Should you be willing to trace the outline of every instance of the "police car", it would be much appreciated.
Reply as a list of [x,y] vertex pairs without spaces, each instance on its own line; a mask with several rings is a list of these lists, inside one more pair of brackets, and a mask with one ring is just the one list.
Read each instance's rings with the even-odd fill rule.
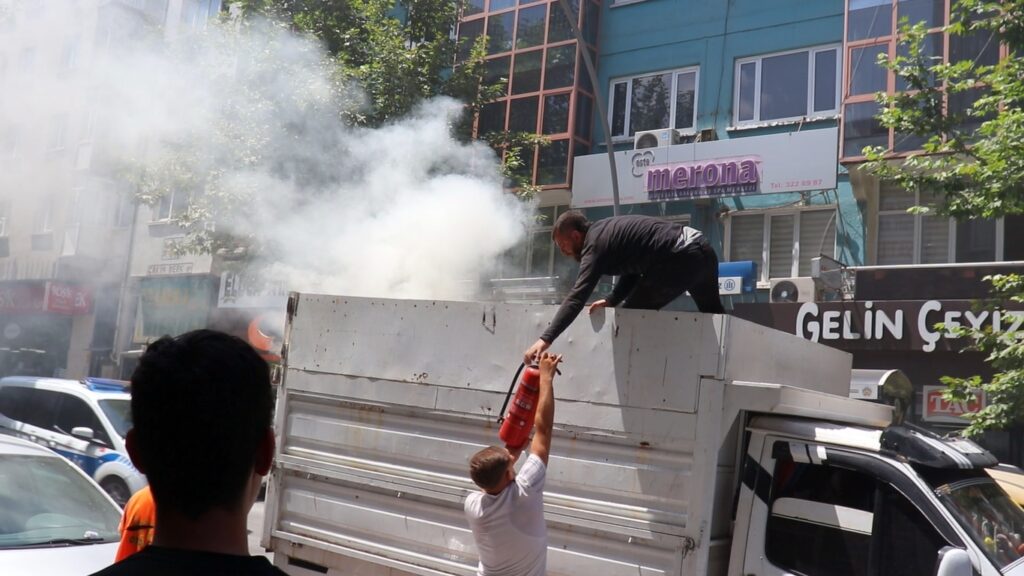
[[0,428],[5,432],[46,446],[74,463],[95,480],[119,505],[123,506],[134,492],[146,485],[145,477],[132,465],[125,449],[124,438],[130,426],[130,396],[126,381],[88,378],[79,381],[65,379],[13,376],[0,379]]

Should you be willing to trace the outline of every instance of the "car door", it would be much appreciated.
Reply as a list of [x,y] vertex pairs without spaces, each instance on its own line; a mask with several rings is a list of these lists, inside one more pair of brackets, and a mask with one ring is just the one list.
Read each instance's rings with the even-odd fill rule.
[[[56,450],[84,470],[89,475],[93,477],[100,463],[99,452],[110,446],[110,440],[102,424],[92,408],[86,401],[71,394],[61,394],[55,415],[53,429],[57,433],[55,450]],[[86,427],[93,430],[94,442],[74,437],[71,432],[78,427]]]
[[937,511],[920,497],[911,480],[870,455],[804,442],[767,438],[762,462],[770,487],[762,492],[768,508],[759,536],[748,541],[752,554],[748,554],[744,573],[762,576],[932,576],[939,550],[946,546],[963,547],[963,543]]
[[15,412],[10,417],[16,421],[14,427],[19,436],[52,449],[55,448],[59,435],[53,429],[53,420],[61,395],[57,392],[29,387],[11,387],[17,399]]

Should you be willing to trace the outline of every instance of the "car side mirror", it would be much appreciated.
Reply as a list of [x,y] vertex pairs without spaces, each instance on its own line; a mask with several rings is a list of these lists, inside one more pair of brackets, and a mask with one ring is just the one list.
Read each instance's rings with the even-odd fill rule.
[[88,427],[81,426],[79,427],[74,427],[71,432],[71,435],[76,438],[84,440],[91,441],[94,439],[94,432],[92,428]]
[[936,565],[935,576],[972,576],[973,570],[969,554],[963,549],[948,546],[939,551],[938,556],[938,560]]

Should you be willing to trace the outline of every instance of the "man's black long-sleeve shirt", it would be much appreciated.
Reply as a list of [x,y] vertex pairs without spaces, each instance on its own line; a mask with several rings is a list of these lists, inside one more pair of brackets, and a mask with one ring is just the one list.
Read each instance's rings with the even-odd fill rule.
[[683,225],[648,216],[631,215],[608,218],[592,223],[586,235],[580,259],[579,273],[575,285],[562,304],[551,323],[540,338],[550,344],[570,325],[582,309],[603,275],[618,275],[620,279],[607,299],[609,306],[616,306],[629,294],[641,276],[654,262],[699,240],[703,235],[697,230]]

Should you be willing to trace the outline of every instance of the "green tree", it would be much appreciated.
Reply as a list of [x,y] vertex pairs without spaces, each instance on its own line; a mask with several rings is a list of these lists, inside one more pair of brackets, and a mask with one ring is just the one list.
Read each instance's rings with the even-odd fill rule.
[[[878,63],[892,71],[907,85],[906,91],[890,96],[879,94],[881,123],[898,134],[913,135],[924,140],[922,151],[899,161],[893,160],[892,151],[881,147],[865,148],[866,169],[882,179],[895,181],[907,189],[937,192],[944,200],[935,210],[941,215],[959,218],[993,218],[1024,213],[1024,89],[1024,60],[1016,56],[1003,59],[993,65],[979,65],[975,59],[944,63],[935,61],[923,51],[926,32],[923,23],[911,26],[904,22],[901,29],[907,54],[890,60],[882,56]],[[949,400],[966,401],[980,388],[986,395],[987,406],[973,415],[965,432],[970,435],[1020,422],[1024,402],[1024,343],[1017,334],[957,328],[951,331],[973,340],[970,349],[985,352],[994,377],[944,378],[949,387],[946,395]],[[1006,46],[1012,55],[1019,55],[1024,47],[1024,0],[958,0],[954,5],[948,29],[953,36],[980,38]],[[994,288],[993,299],[982,305],[993,311],[1010,302],[1024,302],[1024,279],[1017,275],[1001,275],[987,278]],[[925,212],[929,209],[915,206],[914,211]]]

